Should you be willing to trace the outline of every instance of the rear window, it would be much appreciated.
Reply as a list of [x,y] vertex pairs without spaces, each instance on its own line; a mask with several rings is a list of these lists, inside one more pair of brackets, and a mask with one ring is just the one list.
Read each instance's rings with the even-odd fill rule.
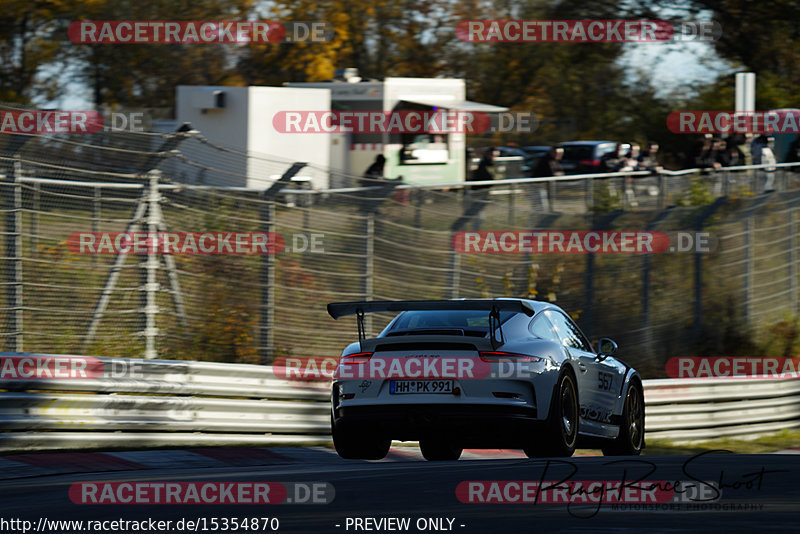
[[597,157],[600,158],[606,154],[613,152],[616,148],[616,144],[612,143],[607,144],[598,145],[597,150]]
[[[455,328],[488,330],[489,322],[489,312],[482,310],[460,310],[456,311],[405,311],[392,326],[390,331],[398,330],[435,328],[442,329]],[[500,312],[501,323],[505,323],[516,312]]]
[[593,159],[594,146],[565,146],[564,149],[563,159],[568,160],[582,160]]

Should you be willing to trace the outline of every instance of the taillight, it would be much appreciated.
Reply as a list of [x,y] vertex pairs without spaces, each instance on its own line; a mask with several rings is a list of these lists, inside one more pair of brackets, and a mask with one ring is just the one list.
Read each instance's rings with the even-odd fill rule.
[[493,351],[481,351],[479,354],[482,361],[489,362],[536,362],[541,361],[541,358],[533,356],[507,352]]
[[369,352],[364,352],[362,353],[356,353],[344,356],[340,359],[340,364],[344,365],[347,364],[363,364],[369,362],[370,358],[372,357],[373,353]]
[[601,161],[597,159],[593,159],[595,160],[580,160],[579,163],[580,165],[595,167],[600,165]]

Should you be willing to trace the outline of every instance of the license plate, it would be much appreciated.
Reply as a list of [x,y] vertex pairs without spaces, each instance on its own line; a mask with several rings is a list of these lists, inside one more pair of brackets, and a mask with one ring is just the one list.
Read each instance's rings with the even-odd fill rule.
[[390,383],[390,394],[421,394],[430,393],[434,394],[438,393],[445,394],[453,393],[453,380],[392,380]]

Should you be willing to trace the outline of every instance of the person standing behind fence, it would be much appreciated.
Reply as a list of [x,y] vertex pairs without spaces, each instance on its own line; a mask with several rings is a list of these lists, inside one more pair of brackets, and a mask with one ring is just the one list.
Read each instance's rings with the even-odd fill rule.
[[602,156],[600,166],[601,172],[616,172],[624,165],[625,159],[621,153],[622,147],[621,143],[617,143],[612,151]]
[[363,187],[378,185],[384,178],[384,170],[386,158],[382,155],[377,155],[374,161],[365,172],[360,185]]
[[647,143],[646,147],[637,158],[637,162],[635,170],[646,170],[655,173],[660,172],[663,168],[657,160],[657,156],[659,149],[659,145],[655,142],[652,141]]
[[721,164],[716,160],[716,156],[719,146],[711,136],[706,134],[695,148],[695,153],[693,159],[693,165],[700,169],[717,169],[721,167]]
[[[489,169],[494,166],[495,149],[493,147],[489,147],[484,152],[478,166],[475,171],[472,172],[471,181],[485,181],[495,179]],[[491,187],[490,185],[483,185],[481,186],[475,186],[471,188],[471,190],[484,189]]]
[[560,163],[563,157],[564,151],[563,147],[552,147],[549,152],[539,159],[532,173],[533,177],[543,177],[560,176],[564,174],[563,168]]
[[[482,212],[488,202],[488,190],[492,185],[481,185],[468,188],[465,197],[465,213],[472,214],[472,226],[473,230],[478,230],[483,217]],[[493,180],[494,176],[489,169],[494,166],[494,161],[497,151],[492,147],[488,147],[484,152],[477,168],[472,173],[469,181],[484,181]]]
[[[562,176],[564,173],[561,163],[564,152],[564,147],[552,147],[537,163],[532,172],[532,176],[541,178],[557,176]],[[537,207],[537,200],[541,200],[541,198],[537,199],[536,191],[543,191],[537,184],[528,184],[524,186],[529,188],[528,196],[531,202],[531,206]],[[548,201],[552,203],[553,199],[549,197],[549,193],[555,190],[554,184],[551,183],[548,189]]]
[[[636,143],[631,143],[629,150],[622,159],[619,171],[634,171],[638,165],[638,159],[640,155],[640,146]],[[637,206],[638,204],[635,197],[634,190],[634,176],[625,176],[625,184],[624,193],[630,206]]]
[[[773,138],[769,137],[765,134],[761,134],[755,138],[751,144],[751,152],[754,165],[774,165],[776,162],[776,158],[772,149]],[[763,192],[774,190],[774,184],[776,167],[772,166],[757,170],[756,176],[764,181]],[[758,185],[753,188],[758,190]]]
[[[641,153],[637,159],[635,170],[640,171],[648,171],[654,175],[660,174],[663,169],[657,158],[659,147],[658,142],[650,141],[644,146],[646,147]],[[659,185],[653,183],[645,188],[650,196],[657,196],[659,193]]]

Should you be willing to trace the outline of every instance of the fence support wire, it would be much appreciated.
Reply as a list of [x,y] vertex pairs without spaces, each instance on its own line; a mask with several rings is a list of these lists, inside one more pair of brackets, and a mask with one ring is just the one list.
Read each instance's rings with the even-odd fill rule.
[[[159,310],[157,303],[157,295],[160,290],[158,275],[160,268],[160,245],[158,233],[167,231],[160,205],[159,181],[161,177],[161,171],[153,170],[148,173],[148,184],[135,208],[133,216],[126,229],[126,233],[129,238],[128,250],[118,252],[110,269],[84,338],[84,349],[92,342],[118,282],[120,273],[130,248],[137,242],[133,234],[140,233],[146,216],[147,226],[146,253],[140,255],[141,280],[140,293],[143,318],[141,334],[145,340],[145,358],[151,359],[157,357],[157,338],[158,334],[157,317]],[[164,254],[166,268],[173,304],[181,325],[185,329],[187,325],[186,313],[174,258],[169,254]]]
[[[84,352],[94,339],[99,324],[102,319],[107,308],[120,275],[121,270],[125,262],[126,254],[118,253],[115,258],[109,270],[102,290],[93,312],[83,340]],[[125,230],[126,234],[130,235],[132,233],[140,231],[140,226],[146,212],[149,195],[149,190],[145,189],[142,194],[142,196],[135,208],[131,219]]]

